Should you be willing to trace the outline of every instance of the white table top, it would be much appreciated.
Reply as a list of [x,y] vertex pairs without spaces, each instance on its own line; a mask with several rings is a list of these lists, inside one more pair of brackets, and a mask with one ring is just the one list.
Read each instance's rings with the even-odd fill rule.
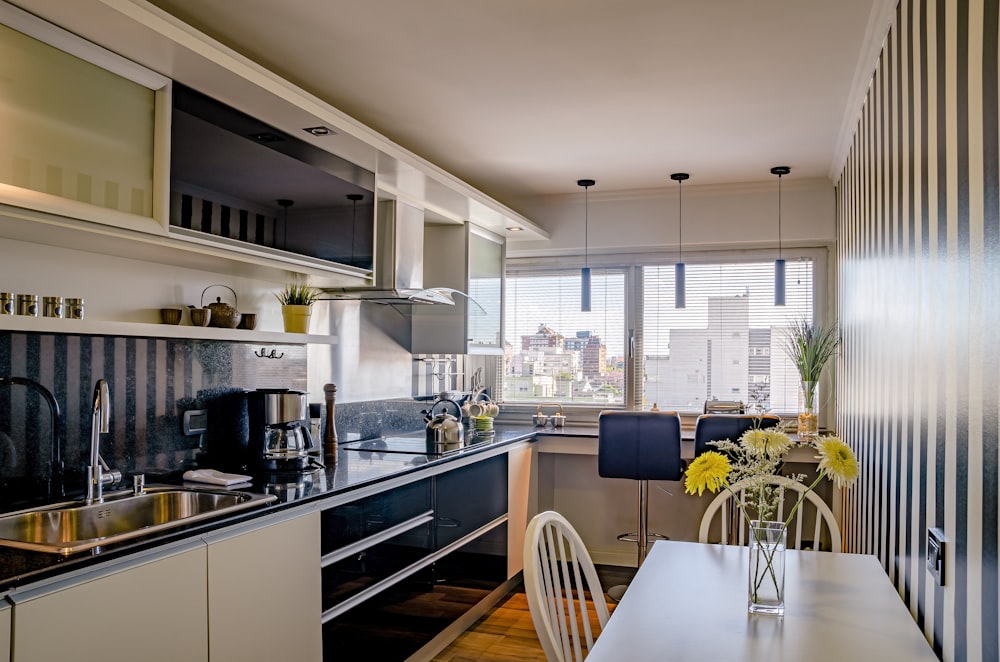
[[663,541],[655,544],[587,659],[591,662],[610,661],[674,660],[693,662],[704,660],[786,662],[934,661],[938,660],[874,556],[801,551],[787,551],[785,616],[752,615],[747,612],[748,548],[744,547]]

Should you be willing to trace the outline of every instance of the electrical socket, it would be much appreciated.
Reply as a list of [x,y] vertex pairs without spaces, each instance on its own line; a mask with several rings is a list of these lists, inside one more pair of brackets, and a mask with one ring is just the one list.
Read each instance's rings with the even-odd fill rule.
[[945,564],[946,542],[943,530],[936,528],[929,528],[927,532],[927,542],[926,557],[928,570],[935,579],[938,586],[944,586],[945,582]]

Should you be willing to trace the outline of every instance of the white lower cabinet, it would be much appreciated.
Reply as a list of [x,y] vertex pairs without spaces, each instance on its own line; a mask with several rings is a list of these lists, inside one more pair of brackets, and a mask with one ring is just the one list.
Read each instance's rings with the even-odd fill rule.
[[14,601],[11,658],[17,662],[50,662],[54,660],[92,660],[134,655],[146,662],[204,661],[208,659],[208,626],[206,591],[206,551],[203,543],[199,542],[125,561],[109,567],[12,595]]
[[12,611],[10,605],[5,602],[0,602],[0,662],[9,662],[11,651],[11,615]]
[[319,661],[322,657],[320,549],[320,517],[317,511],[299,515],[261,518],[254,527],[205,537],[208,547],[208,619],[210,624],[209,659],[213,662],[245,662],[249,660],[294,660],[298,662]]

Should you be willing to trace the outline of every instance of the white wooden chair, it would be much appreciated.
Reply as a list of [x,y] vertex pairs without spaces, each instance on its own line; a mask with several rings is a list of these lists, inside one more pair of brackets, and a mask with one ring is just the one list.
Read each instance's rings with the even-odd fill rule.
[[549,661],[566,662],[570,660],[581,661],[593,645],[599,632],[592,632],[590,606],[585,597],[585,589],[592,597],[592,606],[602,631],[608,620],[609,612],[601,585],[592,561],[578,534],[569,522],[559,513],[548,511],[536,515],[527,526],[524,548],[524,582],[531,616],[542,647]]
[[[804,492],[805,499],[788,526],[787,547],[793,549],[802,549],[803,540],[810,541],[818,547],[825,527],[832,552],[841,552],[841,536],[838,523],[830,507],[813,491],[806,493],[806,485],[783,476],[769,476],[766,482],[779,489],[778,516],[774,517],[783,521]],[[699,534],[699,542],[708,543],[714,521],[720,533],[719,541],[723,544],[745,545],[747,540],[747,522],[732,505],[732,494],[723,490],[708,506],[702,519]],[[753,484],[753,479],[745,479],[729,487],[732,491],[743,496],[745,490]],[[811,537],[802,535],[809,520],[815,520]],[[736,538],[730,544],[730,537]]]

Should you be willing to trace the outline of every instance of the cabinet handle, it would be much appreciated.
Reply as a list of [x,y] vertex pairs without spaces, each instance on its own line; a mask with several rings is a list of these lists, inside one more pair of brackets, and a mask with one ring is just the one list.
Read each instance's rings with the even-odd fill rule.
[[453,518],[440,517],[437,521],[439,527],[444,528],[459,528],[463,525],[461,521]]
[[407,531],[418,527],[428,522],[434,522],[433,510],[428,510],[422,514],[353,543],[324,554],[321,558],[321,567],[325,567],[356,554]]

